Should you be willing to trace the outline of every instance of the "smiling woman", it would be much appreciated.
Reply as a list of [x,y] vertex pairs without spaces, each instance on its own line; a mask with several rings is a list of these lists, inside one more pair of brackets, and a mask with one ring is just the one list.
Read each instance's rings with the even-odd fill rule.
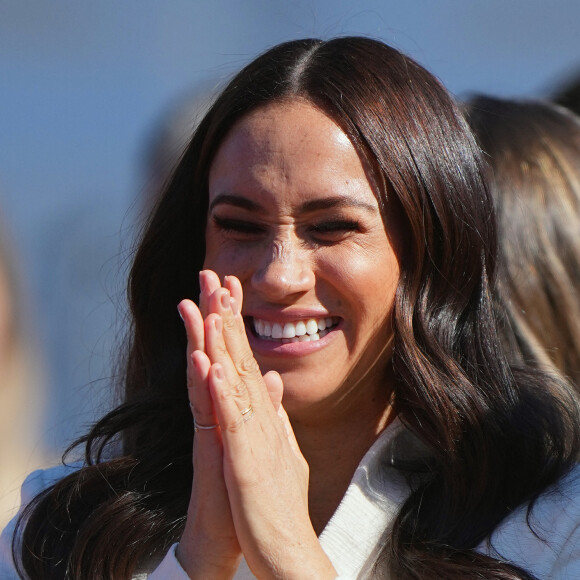
[[85,438],[85,466],[66,474],[60,470],[34,475],[24,486],[25,497],[38,492],[3,538],[12,542],[17,568],[27,578],[130,578],[150,574],[150,579],[295,578],[494,579],[565,578],[580,574],[579,537],[578,411],[566,385],[539,370],[510,368],[497,335],[490,295],[496,252],[492,203],[482,177],[480,153],[452,98],[433,76],[396,50],[367,38],[340,38],[329,41],[303,40],[281,44],[254,60],[231,81],[203,119],[150,220],[135,257],[129,288],[133,320],[124,380],[125,403],[97,423]]
[[[262,372],[274,370],[281,374],[284,385],[284,406],[295,421],[326,418],[338,425],[357,419],[377,421],[377,433],[383,425],[389,394],[381,377],[366,381],[359,389],[351,390],[361,371],[383,356],[382,368],[391,354],[385,347],[392,337],[391,316],[399,274],[398,261],[383,222],[376,193],[371,186],[359,155],[341,128],[322,111],[305,100],[296,99],[262,107],[240,120],[226,137],[211,166],[209,177],[209,217],[206,232],[206,253],[204,267],[214,270],[220,277],[235,275],[243,286],[245,298],[242,313],[249,325],[248,340]],[[348,401],[348,392],[359,401],[357,405]]]

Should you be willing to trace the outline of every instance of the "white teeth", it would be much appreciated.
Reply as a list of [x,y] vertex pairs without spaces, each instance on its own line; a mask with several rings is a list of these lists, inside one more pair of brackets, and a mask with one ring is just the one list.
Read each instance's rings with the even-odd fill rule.
[[253,319],[254,328],[257,335],[263,338],[271,338],[277,340],[286,340],[289,342],[299,342],[314,341],[318,340],[327,334],[331,328],[338,323],[338,319],[333,319],[331,316],[326,318],[302,320],[295,322],[288,322],[282,323],[274,322],[270,322],[260,319]]
[[306,330],[309,335],[312,335],[318,332],[318,325],[317,321],[313,319],[309,319],[306,323]]
[[295,326],[295,335],[299,337],[306,335],[307,332],[305,323],[302,321],[298,321]]
[[282,338],[288,338],[286,339],[294,338],[296,335],[296,329],[294,324],[287,322],[289,323],[285,323],[282,334]]
[[272,326],[272,332],[271,334],[272,338],[277,339],[283,338],[283,328],[281,324],[277,323],[273,323]]

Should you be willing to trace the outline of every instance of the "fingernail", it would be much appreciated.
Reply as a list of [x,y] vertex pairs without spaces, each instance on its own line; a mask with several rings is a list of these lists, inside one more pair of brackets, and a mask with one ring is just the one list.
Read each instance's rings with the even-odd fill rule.
[[237,301],[232,297],[230,297],[230,305],[234,316],[237,316],[239,313],[239,305]]
[[224,292],[221,297],[221,304],[223,308],[227,310],[231,307],[230,299],[230,295],[229,292]]
[[221,317],[216,317],[214,320],[214,325],[217,332],[221,333],[222,331],[222,321]]
[[183,322],[184,320],[184,318],[182,314],[179,306],[177,307],[178,313],[179,315],[182,320]]

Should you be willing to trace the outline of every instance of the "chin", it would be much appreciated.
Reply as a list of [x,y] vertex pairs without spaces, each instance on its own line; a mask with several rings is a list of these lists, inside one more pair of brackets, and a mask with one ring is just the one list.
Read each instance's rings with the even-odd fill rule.
[[[332,399],[338,388],[332,389],[333,388],[323,389],[320,384],[315,386],[320,387],[313,391],[314,380],[311,378],[302,380],[298,384],[293,381],[285,383],[282,403],[287,413],[291,416],[314,412],[319,415],[325,411],[330,409]],[[284,376],[282,378],[284,382]]]

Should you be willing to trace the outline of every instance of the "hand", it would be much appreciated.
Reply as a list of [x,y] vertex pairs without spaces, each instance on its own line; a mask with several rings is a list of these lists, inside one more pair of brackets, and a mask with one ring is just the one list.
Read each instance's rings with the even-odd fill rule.
[[[186,525],[177,550],[177,558],[191,579],[203,578],[222,579],[232,578],[239,564],[241,553],[234,527],[223,472],[223,456],[220,429],[197,430],[193,444],[193,463],[194,475]],[[182,301],[177,308],[184,322],[188,340],[187,347],[187,383],[189,400],[197,424],[211,426],[218,422],[213,409],[213,404],[208,389],[209,360],[204,354],[205,345],[204,316],[208,314],[210,298],[221,286],[219,278],[212,272],[201,272],[200,277],[200,292],[199,308],[189,300]],[[237,295],[241,304],[241,293],[225,283],[233,298]]]
[[241,311],[241,286],[236,278],[229,277],[226,287],[215,290],[209,302],[209,313],[205,319],[205,353],[199,353],[207,384],[220,429],[223,448],[223,474],[238,542],[249,566],[258,578],[336,578],[336,572],[321,547],[310,521],[308,509],[308,465],[300,451],[287,416],[281,404],[283,385],[279,375],[273,371],[263,377],[248,343]]

